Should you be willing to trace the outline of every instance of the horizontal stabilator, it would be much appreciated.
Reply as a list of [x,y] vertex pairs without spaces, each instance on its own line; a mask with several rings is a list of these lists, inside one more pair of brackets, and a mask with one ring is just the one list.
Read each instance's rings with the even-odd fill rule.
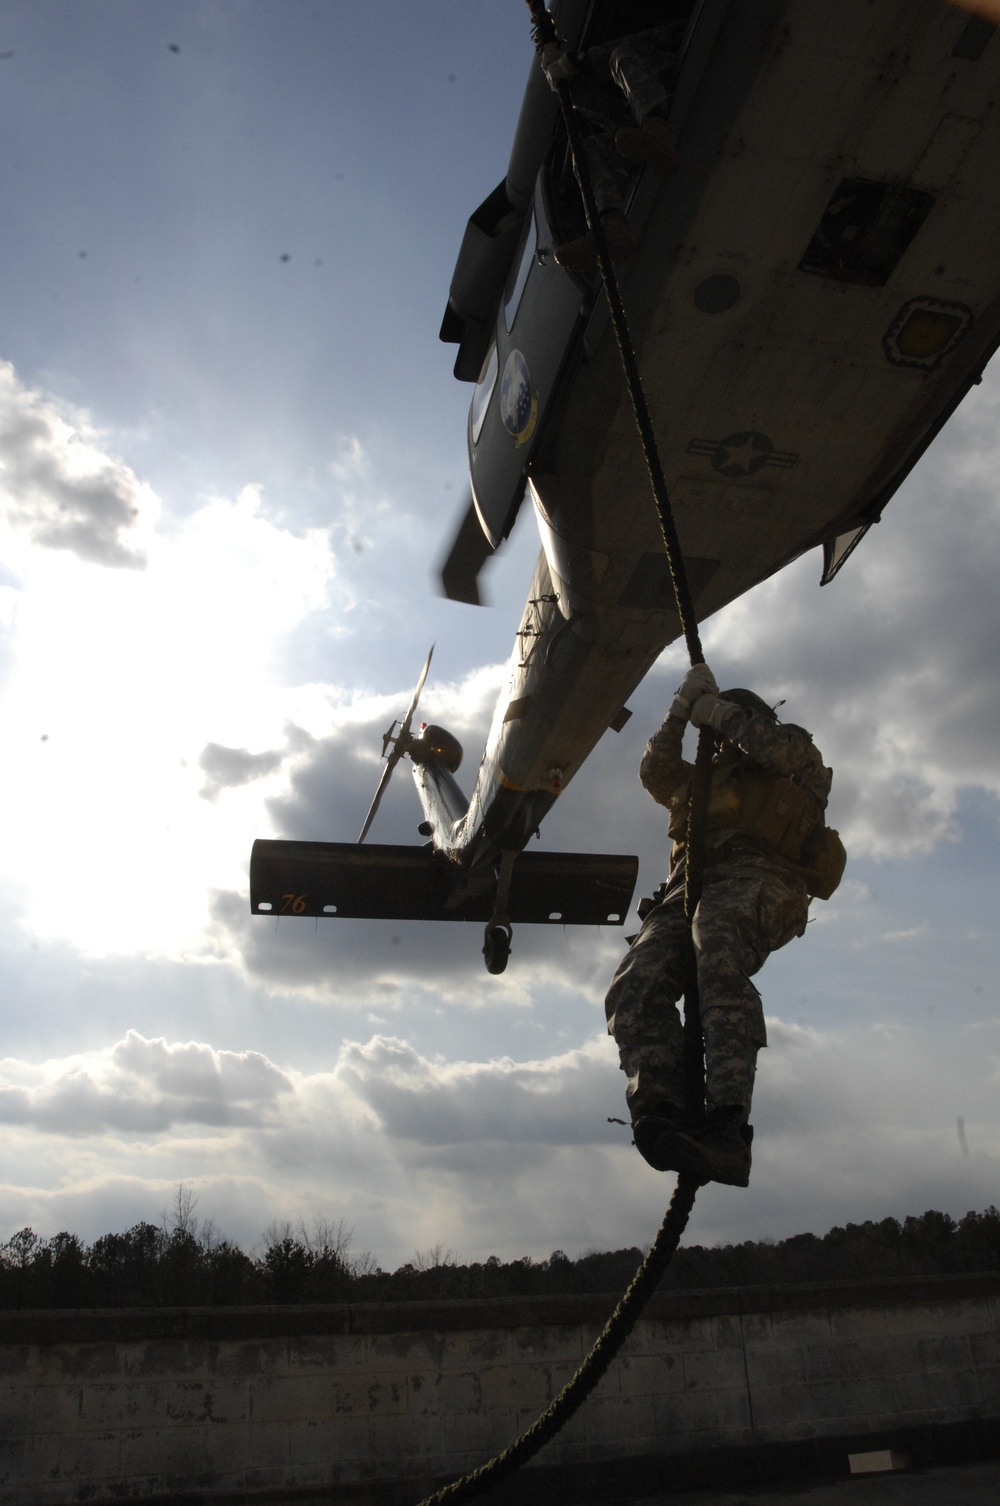
[[[494,916],[497,882],[493,868],[465,870],[432,847],[267,840],[257,840],[252,847],[250,870],[251,910],[256,914],[367,919],[489,921]],[[639,863],[636,856],[567,853],[521,852],[514,861],[507,913],[511,923],[623,924],[630,905]]]

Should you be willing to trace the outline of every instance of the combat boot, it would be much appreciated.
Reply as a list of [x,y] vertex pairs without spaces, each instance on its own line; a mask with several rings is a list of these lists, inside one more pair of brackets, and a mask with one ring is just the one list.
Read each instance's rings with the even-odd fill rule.
[[[556,248],[553,255],[558,264],[570,271],[591,274],[597,269],[597,254],[593,238],[589,232],[587,234]],[[636,249],[636,243],[623,214],[616,210],[601,215],[601,222],[612,261],[617,264],[631,257]]]
[[657,115],[649,115],[641,126],[622,126],[616,132],[614,138],[615,147],[619,154],[628,161],[648,163],[665,175],[676,170],[677,162],[669,128],[665,119]]
[[713,1110],[697,1127],[677,1127],[655,1116],[640,1119],[634,1127],[634,1142],[646,1161],[657,1170],[683,1172],[705,1183],[712,1181],[727,1185],[748,1187],[751,1164],[752,1127],[741,1123],[742,1109],[724,1107]]
[[665,1170],[670,1168],[659,1165],[657,1159],[657,1147],[661,1138],[690,1130],[692,1126],[692,1121],[685,1110],[668,1103],[661,1103],[635,1120],[633,1124],[633,1142],[645,1160],[657,1170]]

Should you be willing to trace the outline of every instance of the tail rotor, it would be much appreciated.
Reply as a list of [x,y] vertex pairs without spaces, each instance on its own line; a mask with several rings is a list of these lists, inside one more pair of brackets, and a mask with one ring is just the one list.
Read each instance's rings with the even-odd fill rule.
[[410,727],[429,669],[434,649],[433,644],[428,653],[408,708],[402,721],[399,725],[399,732],[394,735],[395,720],[383,736],[382,757],[387,761],[358,839],[359,845],[363,842],[371,826],[392,773],[400,759],[408,752],[413,741],[410,735]]

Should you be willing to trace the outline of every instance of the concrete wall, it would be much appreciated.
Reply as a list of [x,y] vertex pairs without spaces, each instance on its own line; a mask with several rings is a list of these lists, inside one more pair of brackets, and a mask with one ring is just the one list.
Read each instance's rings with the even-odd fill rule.
[[[564,1299],[280,1308],[0,1313],[0,1502],[61,1506],[70,1502],[177,1498],[209,1501],[322,1497],[363,1502],[415,1501],[440,1480],[477,1466],[521,1431],[572,1376],[613,1306],[613,1299]],[[577,1499],[611,1461],[621,1488],[623,1462],[731,1455],[744,1459],[808,1440],[849,1440],[876,1448],[909,1431],[975,1426],[1000,1439],[1000,1277],[989,1276],[661,1294],[654,1298],[620,1356],[579,1413],[518,1483],[520,1501],[527,1485],[574,1479]]]

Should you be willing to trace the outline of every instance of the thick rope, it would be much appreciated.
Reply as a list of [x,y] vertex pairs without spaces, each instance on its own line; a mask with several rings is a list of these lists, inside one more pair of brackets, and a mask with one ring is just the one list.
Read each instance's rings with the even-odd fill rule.
[[418,1506],[458,1506],[513,1473],[554,1437],[592,1391],[611,1364],[661,1278],[683,1234],[700,1182],[681,1174],[658,1236],[585,1361],[548,1407],[522,1435],[489,1462],[423,1499]]
[[[655,435],[613,263],[587,167],[580,130],[573,106],[569,81],[558,82],[558,95],[589,229],[595,245],[606,297],[650,480],[678,614],[691,665],[705,662],[686,570]],[[700,730],[690,799],[685,847],[685,915],[690,927],[703,888],[705,832],[714,738],[709,727]],[[684,1024],[688,1108],[698,1116],[703,1112],[705,1083],[700,1009],[696,977],[692,968],[691,983],[685,993]],[[558,40],[555,25],[542,0],[527,0],[533,19],[532,32],[537,51]]]
[[[590,1394],[617,1354],[670,1263],[686,1227],[700,1181],[681,1173],[656,1240],[585,1361],[550,1405],[518,1439],[484,1465],[425,1498],[418,1506],[458,1506],[512,1474],[554,1437]],[[590,182],[568,84],[561,81],[558,94],[590,231],[594,239],[613,325],[653,491],[677,610],[692,665],[704,662],[695,613],[659,453],[611,257]],[[709,729],[701,729],[689,810],[686,850],[685,912],[690,924],[701,890],[704,824],[714,740]],[[692,985],[685,995],[685,1037],[689,1101],[701,1113],[704,1100],[704,1065],[696,980],[692,972]],[[533,19],[532,31],[537,51],[557,39],[554,23],[540,0],[527,0]]]
[[[653,427],[628,327],[625,310],[583,152],[581,134],[574,109],[568,79],[558,82],[558,94],[589,230],[593,237],[615,333],[651,482],[679,618],[692,664],[705,662],[679,538],[675,525]],[[533,19],[532,31],[537,51],[558,40],[554,22],[541,0],[527,0]]]

